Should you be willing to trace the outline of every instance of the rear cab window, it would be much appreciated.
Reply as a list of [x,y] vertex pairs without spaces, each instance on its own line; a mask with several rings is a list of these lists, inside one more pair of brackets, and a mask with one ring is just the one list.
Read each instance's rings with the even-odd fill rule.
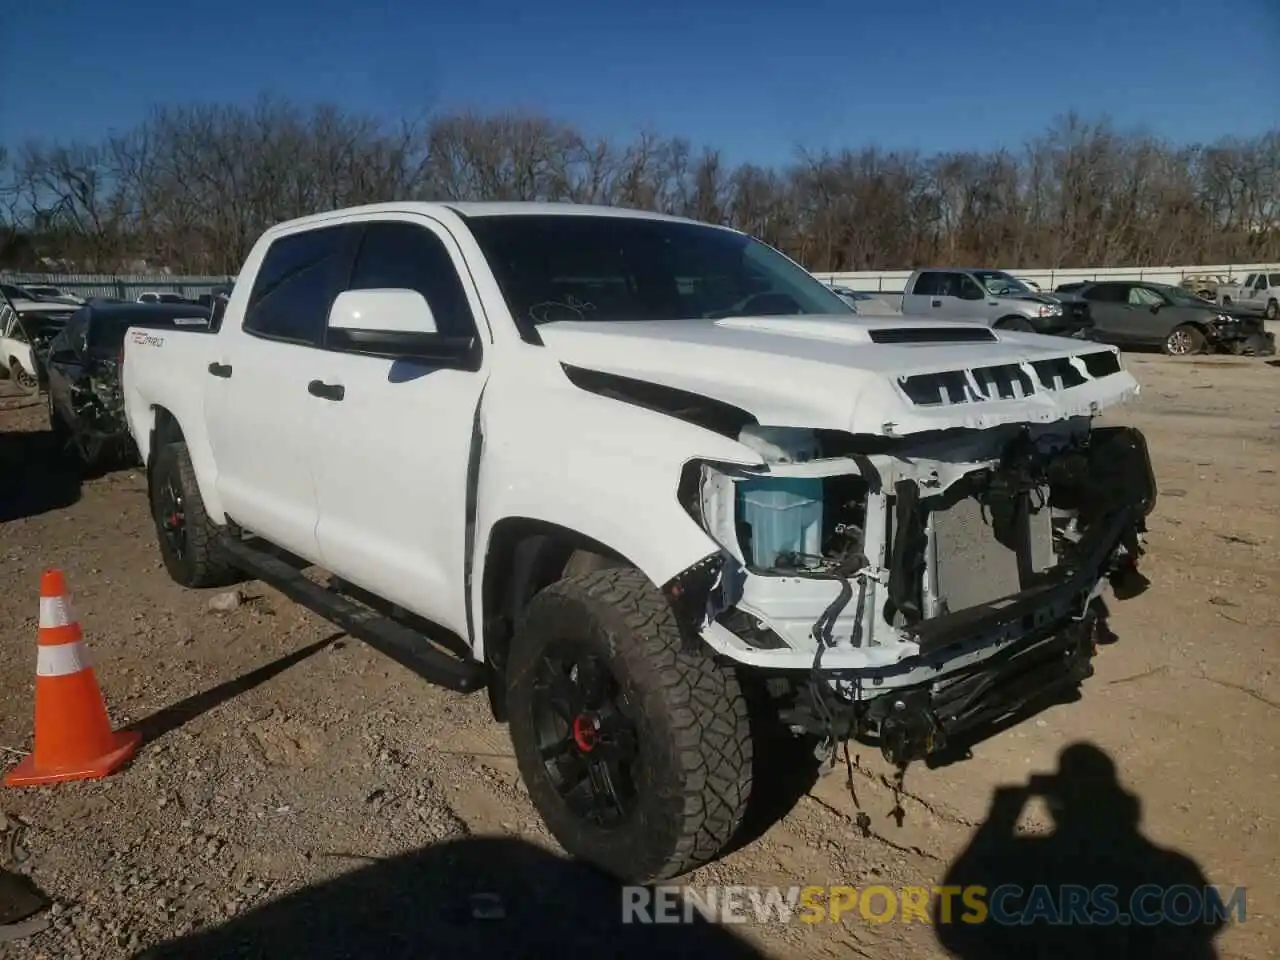
[[936,296],[941,295],[943,288],[943,274],[936,271],[925,271],[918,275],[911,290],[912,295],[927,296]]

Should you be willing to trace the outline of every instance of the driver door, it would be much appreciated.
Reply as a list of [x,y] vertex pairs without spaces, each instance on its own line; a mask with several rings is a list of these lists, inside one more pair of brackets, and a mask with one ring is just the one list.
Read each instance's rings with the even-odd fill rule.
[[1102,342],[1114,345],[1132,344],[1134,339],[1131,323],[1132,318],[1128,302],[1130,286],[1122,283],[1100,283],[1086,289],[1081,296],[1089,303],[1090,314],[1095,324],[1095,335]]
[[1268,296],[1268,290],[1267,275],[1264,273],[1259,273],[1252,288],[1248,294],[1249,302],[1251,307],[1256,307],[1260,310],[1265,307]]
[[1130,313],[1129,328],[1134,342],[1146,345],[1162,344],[1168,335],[1172,323],[1171,314],[1165,312],[1169,305],[1163,296],[1156,291],[1142,286],[1134,286],[1129,289],[1128,304]]
[[990,310],[986,304],[987,294],[974,278],[965,273],[947,273],[945,283],[945,290],[950,296],[944,297],[942,312],[947,319],[966,321],[975,321],[991,323]]

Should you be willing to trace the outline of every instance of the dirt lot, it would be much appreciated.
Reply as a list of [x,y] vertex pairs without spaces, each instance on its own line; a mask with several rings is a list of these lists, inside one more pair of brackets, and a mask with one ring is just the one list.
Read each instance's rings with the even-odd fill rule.
[[[739,927],[619,927],[619,894],[591,873],[559,859],[517,780],[505,729],[489,721],[485,699],[440,692],[257,584],[233,610],[214,610],[210,593],[186,592],[169,582],[156,555],[140,475],[127,470],[79,484],[42,470],[44,407],[13,397],[0,401],[0,638],[0,750],[6,765],[29,749],[38,579],[45,566],[64,569],[115,720],[142,728],[147,743],[131,767],[104,782],[0,793],[0,865],[30,875],[56,902],[47,931],[0,947],[0,957],[128,958],[158,946],[163,956],[272,956],[552,956],[574,946],[608,955],[659,950],[736,955],[899,958],[948,956],[929,923],[872,923],[851,913],[842,924],[745,924]],[[776,767],[763,774],[762,834],[688,883],[937,885],[943,882],[1189,882],[1247,886],[1248,919],[1215,937],[1219,956],[1259,958],[1280,954],[1280,804],[1280,367],[1257,360],[1130,358],[1145,393],[1122,417],[1146,430],[1163,493],[1150,527],[1147,593],[1111,606],[1116,642],[1102,646],[1082,699],[1047,709],[973,747],[971,757],[932,769],[913,765],[896,795],[872,750],[854,748],[851,764],[811,785]],[[981,927],[952,928],[946,944],[962,957],[1030,956],[1029,946],[975,939]],[[1052,788],[1063,806],[1055,835],[1045,799],[993,791],[1056,772],[1061,750],[1076,742]],[[497,893],[506,919],[476,918],[480,893]],[[1087,949],[1106,957],[1125,942],[1114,927]],[[1105,756],[1114,764],[1120,784],[1109,785]]]

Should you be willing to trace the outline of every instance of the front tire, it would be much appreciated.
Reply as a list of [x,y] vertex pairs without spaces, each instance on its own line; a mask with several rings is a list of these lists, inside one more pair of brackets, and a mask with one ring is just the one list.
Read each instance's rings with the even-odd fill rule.
[[154,452],[155,459],[149,477],[150,502],[162,559],[171,578],[180,585],[193,588],[224,586],[242,579],[217,550],[218,529],[208,516],[201,497],[186,444],[180,441],[160,444]]
[[688,652],[672,610],[661,592],[635,568],[621,567],[567,577],[542,590],[530,601],[516,633],[507,670],[510,735],[521,775],[546,826],[570,855],[593,863],[626,882],[645,883],[680,875],[716,857],[740,829],[751,788],[752,746],[746,701],[735,673],[702,652]]
[[1017,332],[1035,333],[1035,329],[1031,323],[1023,317],[1019,316],[1011,316],[1000,319],[995,325],[996,329]]
[[1170,356],[1187,356],[1204,352],[1206,341],[1204,335],[1200,329],[1190,324],[1181,324],[1173,329],[1168,335],[1163,345],[1164,352]]

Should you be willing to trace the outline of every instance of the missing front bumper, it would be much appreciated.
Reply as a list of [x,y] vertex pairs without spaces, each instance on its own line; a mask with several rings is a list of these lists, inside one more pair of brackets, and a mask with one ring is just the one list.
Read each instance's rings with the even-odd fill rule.
[[956,739],[1017,716],[1020,711],[1075,688],[1093,673],[1091,660],[1096,650],[1093,618],[1080,621],[1048,639],[1022,645],[972,669],[950,677],[934,686],[905,691],[874,705],[867,719],[878,722],[878,739],[882,753],[889,762],[899,764],[925,758],[951,745]]

